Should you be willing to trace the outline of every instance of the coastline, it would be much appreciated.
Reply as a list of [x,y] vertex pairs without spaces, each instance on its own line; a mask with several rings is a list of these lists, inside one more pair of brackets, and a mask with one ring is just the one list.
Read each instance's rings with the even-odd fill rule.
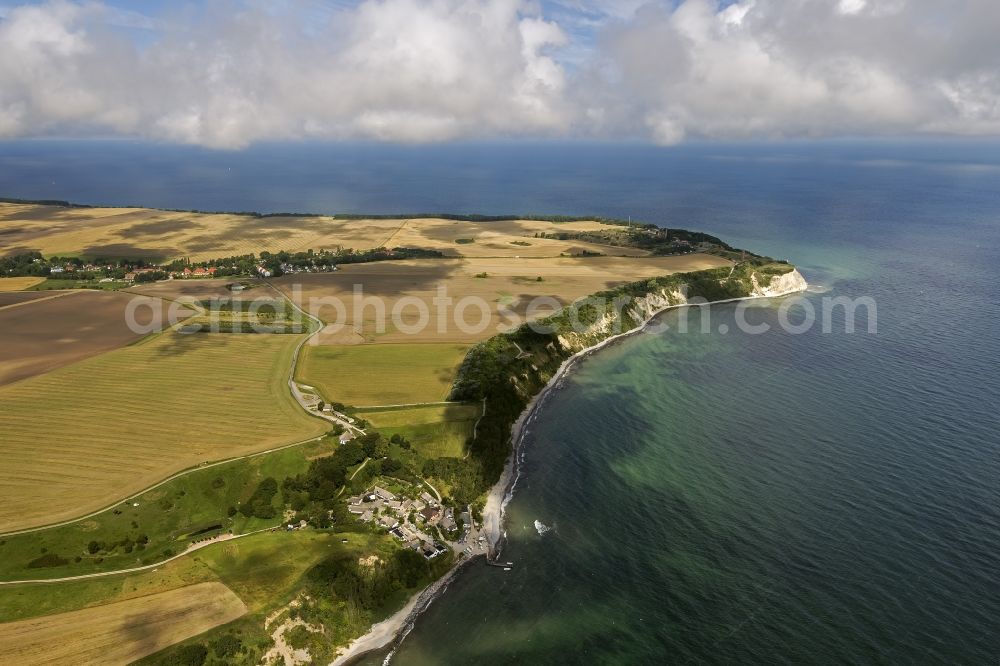
[[367,633],[353,640],[346,647],[338,649],[338,655],[329,666],[341,666],[349,664],[366,653],[384,648],[396,640],[405,637],[414,620],[442,594],[461,569],[481,556],[475,556],[458,561],[440,578],[413,595],[401,609],[386,619],[373,625]]
[[[688,307],[700,307],[706,304],[679,303],[665,306],[654,311],[639,325],[627,331],[610,336],[598,343],[580,350],[565,360],[550,380],[531,400],[511,428],[511,450],[500,478],[491,488],[483,512],[483,524],[488,540],[488,559],[494,559],[499,556],[505,534],[503,527],[506,507],[512,497],[519,477],[523,440],[527,432],[526,426],[531,422],[549,394],[578,362],[607,346],[645,330],[654,319],[669,310]],[[791,272],[802,280],[792,287],[772,292],[765,288],[761,294],[710,302],[706,305],[713,305],[743,301],[782,297],[806,291],[809,286],[797,269]]]
[[[652,312],[637,326],[627,331],[610,336],[598,343],[580,350],[565,360],[544,387],[533,397],[512,426],[510,436],[511,449],[499,479],[490,489],[483,512],[482,526],[487,538],[487,560],[495,560],[501,552],[505,535],[503,524],[507,504],[512,499],[520,474],[524,438],[527,432],[527,427],[552,391],[579,361],[616,342],[644,331],[655,318],[669,310],[687,307],[700,307],[707,304],[685,302],[659,308]],[[347,645],[330,666],[344,666],[366,653],[386,647],[395,640],[404,638],[418,616],[442,593],[463,567],[478,558],[478,556],[459,561],[439,579],[414,595],[404,607],[388,618],[372,626],[368,632]],[[781,297],[804,292],[809,285],[795,269],[791,274],[798,278],[791,287],[772,291],[766,288],[751,296],[713,301],[710,305]]]

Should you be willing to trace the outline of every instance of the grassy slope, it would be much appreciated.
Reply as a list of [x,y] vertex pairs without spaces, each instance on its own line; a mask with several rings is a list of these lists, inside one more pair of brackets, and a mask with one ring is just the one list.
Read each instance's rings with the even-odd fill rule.
[[292,399],[285,382],[297,336],[235,335],[217,336],[168,334],[93,358],[0,389],[0,457],[7,462],[0,469],[0,530],[11,530],[71,518],[105,506],[189,466],[235,456],[315,436],[327,430],[325,423],[307,416]]
[[360,406],[369,405],[401,404],[440,401],[446,398],[458,367],[468,349],[467,345],[449,343],[445,344],[394,344],[335,346],[304,346],[297,375],[299,381],[317,388],[325,400]]
[[[309,530],[290,532],[283,531],[259,533],[236,541],[215,544],[150,571],[54,584],[5,586],[0,597],[0,622],[9,622],[38,616],[65,612],[153,594],[201,582],[222,581],[237,593],[253,613],[286,603],[301,575],[329,554],[341,552],[363,554],[390,537],[382,535],[344,535]],[[350,539],[346,545],[340,542],[344,537]]]
[[[192,472],[90,518],[61,526],[0,538],[0,580],[58,578],[146,565],[167,558],[165,551],[180,552],[194,539],[209,537],[228,530],[238,534],[282,523],[280,493],[271,501],[279,513],[272,519],[259,519],[238,513],[231,518],[227,514],[228,507],[236,507],[252,495],[262,479],[273,476],[279,483],[286,477],[306,471],[311,457],[331,452],[336,445],[335,440],[328,440],[228,463]],[[57,566],[29,567],[30,563],[44,553],[57,556],[66,562]],[[130,553],[121,542],[126,539],[136,542],[142,534],[150,538],[147,547],[132,545]],[[91,540],[108,545],[92,555],[87,548]],[[191,534],[216,525],[221,528],[197,535]]]
[[466,440],[472,436],[474,425],[480,414],[482,408],[478,405],[439,405],[380,411],[365,411],[358,414],[367,420],[387,438],[397,434],[407,439],[422,456],[432,458],[447,456],[461,457],[464,453]]

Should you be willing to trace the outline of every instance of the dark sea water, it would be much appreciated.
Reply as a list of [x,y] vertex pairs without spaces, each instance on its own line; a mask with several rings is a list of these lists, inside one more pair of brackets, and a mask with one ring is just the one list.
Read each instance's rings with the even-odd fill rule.
[[[546,402],[526,438],[523,474],[508,512],[510,572],[475,565],[467,569],[419,620],[391,658],[395,664],[898,663],[997,664],[1000,654],[1000,145],[953,142],[699,146],[665,149],[631,146],[515,144],[405,148],[378,146],[261,146],[239,154],[128,143],[0,142],[0,195],[184,208],[319,212],[518,212],[614,215],[713,232],[738,246],[790,259],[814,286],[806,301],[821,313],[824,297],[871,297],[877,305],[877,333],[845,333],[843,309],[830,318],[834,332],[823,333],[819,324],[799,335],[780,330],[780,300],[753,308],[747,319],[773,327],[763,336],[739,332],[734,305],[712,306],[709,331],[702,334],[698,311],[665,314],[670,331],[635,336],[585,361]],[[806,306],[791,306],[788,319],[801,322]],[[679,317],[690,318],[689,333],[676,332]],[[535,519],[553,528],[540,537]],[[382,663],[387,650],[363,661]]]

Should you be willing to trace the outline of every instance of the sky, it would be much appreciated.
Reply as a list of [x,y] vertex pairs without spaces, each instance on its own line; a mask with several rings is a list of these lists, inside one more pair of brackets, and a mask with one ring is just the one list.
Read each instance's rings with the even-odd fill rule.
[[134,137],[232,150],[263,141],[358,139],[410,143],[479,139],[629,140],[668,145],[694,140],[774,140],[803,138],[1000,135],[1000,2],[993,0],[543,0],[48,0],[39,2],[0,1],[0,137]]

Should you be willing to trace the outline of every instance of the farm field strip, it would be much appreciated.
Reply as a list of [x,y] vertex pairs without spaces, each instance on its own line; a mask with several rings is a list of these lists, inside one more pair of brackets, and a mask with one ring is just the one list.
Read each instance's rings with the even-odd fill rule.
[[[50,371],[124,346],[140,339],[143,335],[130,329],[124,315],[130,302],[138,301],[140,305],[136,315],[137,323],[146,324],[152,312],[164,322],[171,306],[163,300],[120,293],[85,290],[75,290],[25,301],[0,309],[0,386]],[[174,307],[180,317],[195,313],[191,310]]]
[[212,628],[239,618],[247,612],[247,607],[235,593],[220,582],[199,584],[106,605],[10,623],[0,624],[0,662],[23,665],[60,663],[89,664],[128,663]]
[[387,403],[419,403],[440,401],[447,397],[456,371],[469,347],[465,345],[450,343],[440,344],[423,343],[417,344],[333,346],[304,345],[295,380],[317,388],[325,400],[354,406],[377,405]]
[[[209,461],[225,459],[322,434],[328,426],[304,413],[288,392],[286,382],[292,351],[302,336],[233,335],[218,336],[166,333],[140,345],[119,349],[0,389],[0,455],[10,463],[0,468],[0,532],[63,520],[107,506],[121,497],[135,493],[182,469]],[[67,387],[86,387],[85,396]]]
[[36,291],[8,292],[0,291],[0,310],[6,309],[68,296],[73,294],[84,293],[80,291],[62,291],[51,294]]
[[7,277],[5,278],[0,278],[0,292],[21,291],[29,288],[44,281],[45,277]]

